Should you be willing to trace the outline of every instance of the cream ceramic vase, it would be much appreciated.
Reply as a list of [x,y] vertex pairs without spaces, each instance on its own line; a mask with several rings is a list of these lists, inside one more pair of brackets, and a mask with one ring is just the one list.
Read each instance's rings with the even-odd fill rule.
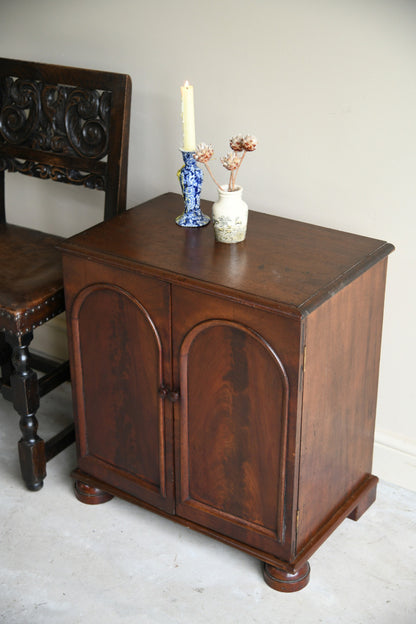
[[243,241],[246,235],[248,216],[248,207],[242,198],[243,187],[238,187],[233,191],[228,191],[228,185],[224,185],[218,191],[219,197],[217,201],[213,204],[212,215],[216,240],[223,243],[237,243]]

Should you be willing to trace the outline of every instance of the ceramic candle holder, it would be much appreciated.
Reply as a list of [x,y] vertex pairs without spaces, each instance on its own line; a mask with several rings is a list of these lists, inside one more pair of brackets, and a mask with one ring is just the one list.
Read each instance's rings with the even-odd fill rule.
[[203,176],[202,170],[198,166],[193,156],[195,151],[187,151],[181,150],[184,162],[184,164],[178,172],[178,176],[185,205],[185,209],[183,213],[176,218],[176,222],[179,226],[186,227],[201,227],[206,225],[211,221],[209,217],[201,212],[200,205],[200,198]]

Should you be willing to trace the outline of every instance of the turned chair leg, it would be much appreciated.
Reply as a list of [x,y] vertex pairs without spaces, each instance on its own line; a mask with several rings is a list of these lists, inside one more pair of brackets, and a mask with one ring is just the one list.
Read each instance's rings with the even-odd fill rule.
[[0,387],[3,386],[10,387],[10,377],[12,372],[11,357],[12,350],[10,346],[6,341],[5,335],[3,331],[0,331],[0,366],[1,372]]
[[22,436],[18,444],[21,471],[24,482],[29,490],[36,491],[42,488],[46,472],[45,442],[37,435],[38,423],[35,414],[39,407],[39,388],[37,375],[29,366],[29,345],[34,335],[30,332],[21,336],[9,334],[5,337],[12,349],[12,360],[13,370],[10,380],[13,405],[20,416],[20,428]]

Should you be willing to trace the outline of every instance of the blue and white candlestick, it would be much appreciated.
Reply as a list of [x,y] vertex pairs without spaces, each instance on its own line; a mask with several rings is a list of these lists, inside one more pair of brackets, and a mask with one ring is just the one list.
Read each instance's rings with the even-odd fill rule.
[[195,152],[189,151],[181,150],[184,162],[184,164],[177,174],[179,179],[185,204],[185,209],[183,213],[176,218],[176,223],[183,227],[201,227],[206,225],[211,221],[209,217],[201,212],[200,205],[200,198],[203,176],[203,172],[198,166],[193,156]]

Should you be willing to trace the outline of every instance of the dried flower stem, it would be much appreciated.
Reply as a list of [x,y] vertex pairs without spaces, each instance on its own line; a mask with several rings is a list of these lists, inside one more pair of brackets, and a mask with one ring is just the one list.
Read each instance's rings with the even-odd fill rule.
[[210,169],[210,168],[206,162],[204,164],[209,174],[216,185],[221,191],[222,189],[222,188],[213,175]]
[[238,172],[247,151],[243,151],[243,153],[241,157],[238,165],[236,169],[230,173],[230,178],[229,182],[228,191],[235,191],[235,183]]

